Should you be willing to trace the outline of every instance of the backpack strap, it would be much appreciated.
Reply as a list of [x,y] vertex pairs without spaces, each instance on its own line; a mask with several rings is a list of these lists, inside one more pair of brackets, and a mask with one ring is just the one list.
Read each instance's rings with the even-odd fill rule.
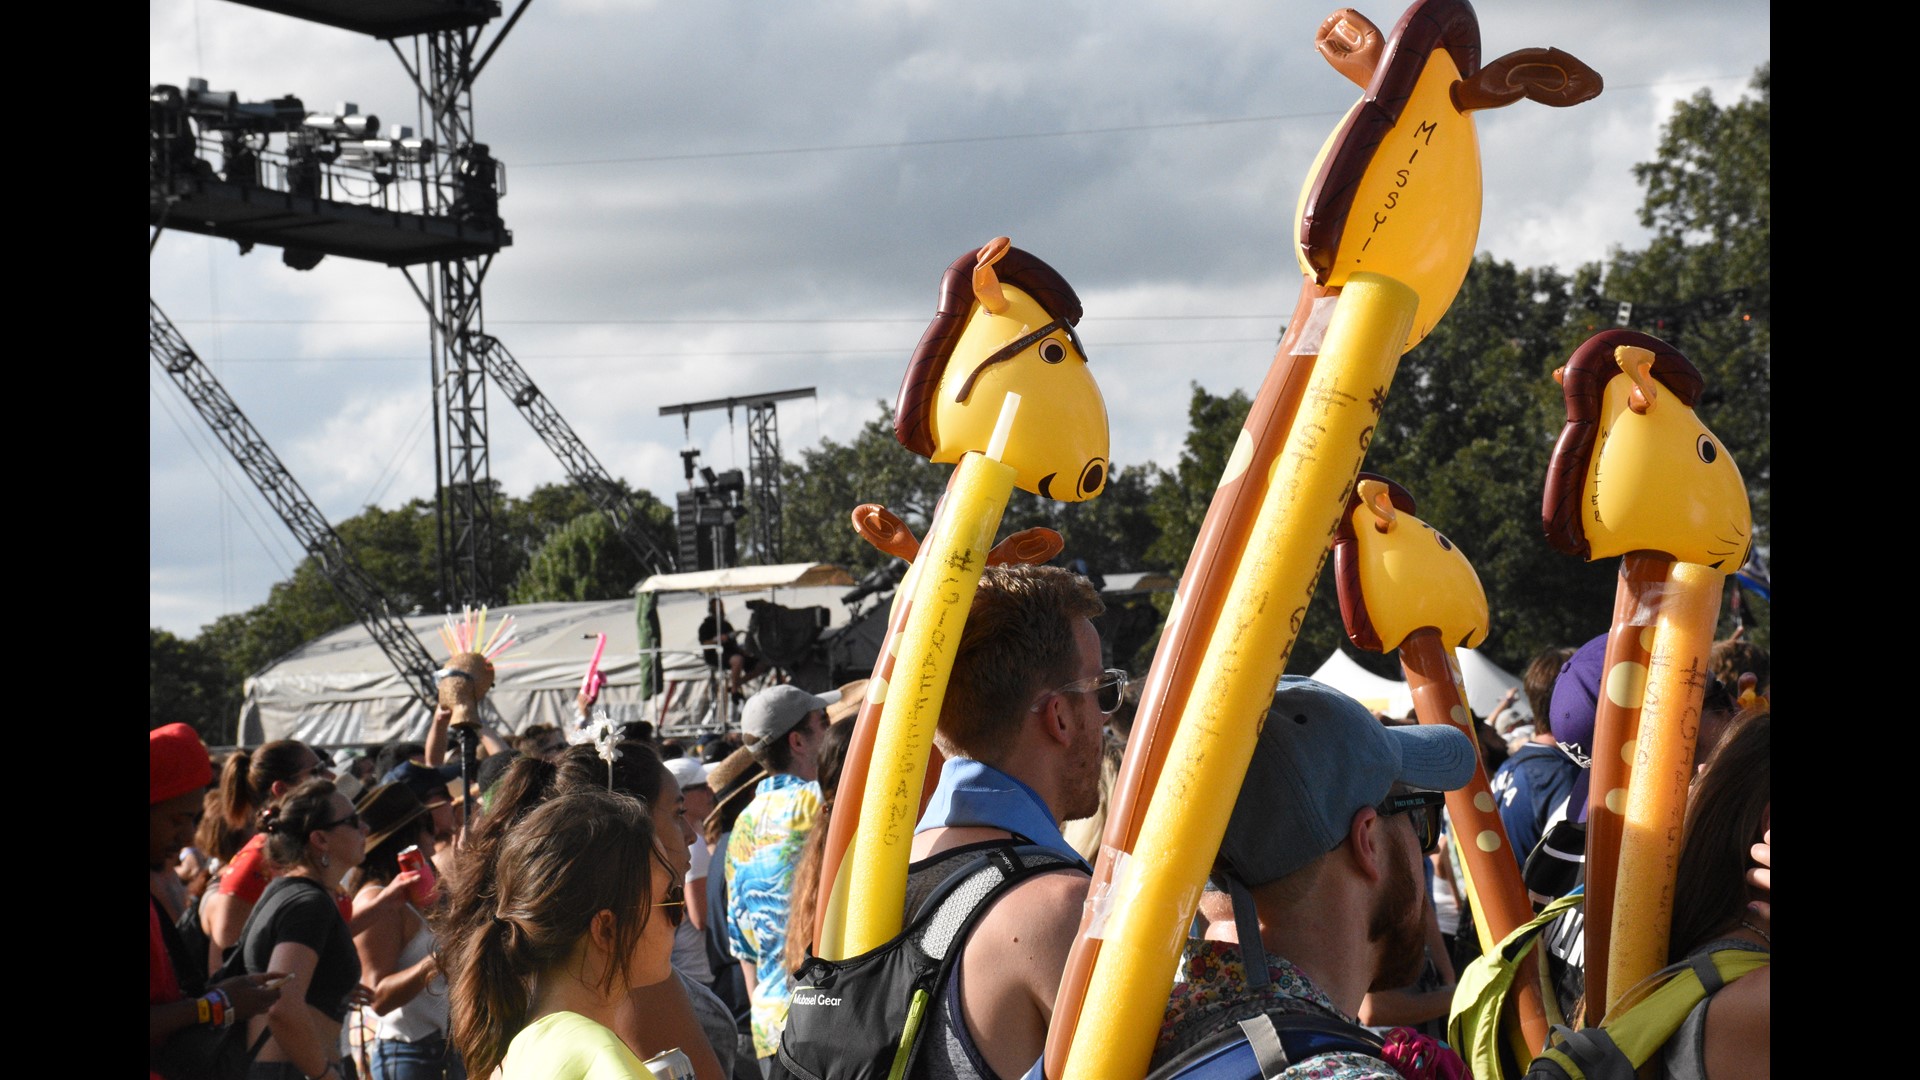
[[1369,1030],[1328,1015],[1270,1010],[1238,1022],[1237,1027],[1222,1029],[1167,1061],[1148,1075],[1155,1080],[1270,1080],[1292,1067],[1317,1056],[1332,1053],[1351,1053],[1384,1059],[1384,1041]]
[[[917,948],[942,965],[942,984],[946,972],[983,914],[1005,891],[1038,874],[1076,865],[1058,854],[1037,844],[1017,844],[993,848],[977,855],[935,887],[921,905],[911,932]],[[998,877],[987,876],[986,871],[998,871]]]
[[1600,1026],[1577,1031],[1555,1026],[1550,1044],[1533,1063],[1528,1077],[1584,1076],[1589,1080],[1631,1079],[1671,1038],[1694,1008],[1714,991],[1770,962],[1770,954],[1745,948],[1704,950],[1655,973],[1623,995]]
[[1258,1062],[1262,1078],[1274,1077],[1291,1065],[1291,1060],[1271,1019],[1265,1013],[1239,1022],[1239,1026],[1246,1038]]

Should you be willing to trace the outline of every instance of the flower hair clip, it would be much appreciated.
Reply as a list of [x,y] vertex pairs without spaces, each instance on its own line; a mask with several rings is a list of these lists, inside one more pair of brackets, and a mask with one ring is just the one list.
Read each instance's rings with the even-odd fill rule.
[[604,710],[596,710],[592,724],[588,727],[588,734],[595,747],[599,757],[607,763],[609,775],[609,790],[613,788],[613,765],[623,754],[618,745],[623,733],[623,725],[616,724]]

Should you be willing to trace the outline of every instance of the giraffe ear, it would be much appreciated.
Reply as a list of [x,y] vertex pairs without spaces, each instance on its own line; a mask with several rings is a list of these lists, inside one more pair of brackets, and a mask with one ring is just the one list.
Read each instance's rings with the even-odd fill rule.
[[1343,8],[1328,16],[1317,31],[1315,41],[1316,49],[1339,73],[1364,90],[1368,88],[1385,48],[1385,37],[1374,24],[1363,15],[1349,8]]
[[989,312],[996,315],[1004,313],[1010,307],[992,266],[1005,256],[1010,247],[1010,239],[1004,235],[995,238],[980,250],[972,278],[973,291],[978,302]]

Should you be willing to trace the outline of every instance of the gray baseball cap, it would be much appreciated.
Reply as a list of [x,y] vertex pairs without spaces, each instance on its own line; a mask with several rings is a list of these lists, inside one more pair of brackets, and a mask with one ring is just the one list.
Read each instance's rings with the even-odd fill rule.
[[742,730],[749,737],[748,749],[757,752],[774,740],[784,736],[815,710],[821,710],[840,700],[841,692],[836,689],[813,694],[789,684],[780,684],[762,690],[747,701],[742,711]]
[[1286,877],[1342,843],[1356,811],[1383,802],[1396,781],[1423,790],[1455,790],[1465,785],[1475,772],[1475,752],[1468,734],[1449,725],[1385,726],[1357,701],[1331,687],[1307,678],[1289,676],[1282,678],[1262,728],[1219,852],[1218,869],[1253,887]]

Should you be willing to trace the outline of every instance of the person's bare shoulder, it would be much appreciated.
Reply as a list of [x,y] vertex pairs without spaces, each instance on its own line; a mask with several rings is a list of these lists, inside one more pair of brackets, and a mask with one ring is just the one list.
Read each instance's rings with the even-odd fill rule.
[[978,959],[1001,966],[1027,988],[1033,999],[1049,1012],[1065,962],[1075,938],[1091,879],[1085,872],[1072,868],[1064,868],[1033,877],[1015,886],[985,914],[968,945],[969,969],[979,971]]
[[1744,1080],[1766,1080],[1770,1075],[1770,968],[1762,967],[1727,985],[1713,996],[1708,1008],[1705,1036],[1706,1071],[1709,1078],[1738,1077]]

